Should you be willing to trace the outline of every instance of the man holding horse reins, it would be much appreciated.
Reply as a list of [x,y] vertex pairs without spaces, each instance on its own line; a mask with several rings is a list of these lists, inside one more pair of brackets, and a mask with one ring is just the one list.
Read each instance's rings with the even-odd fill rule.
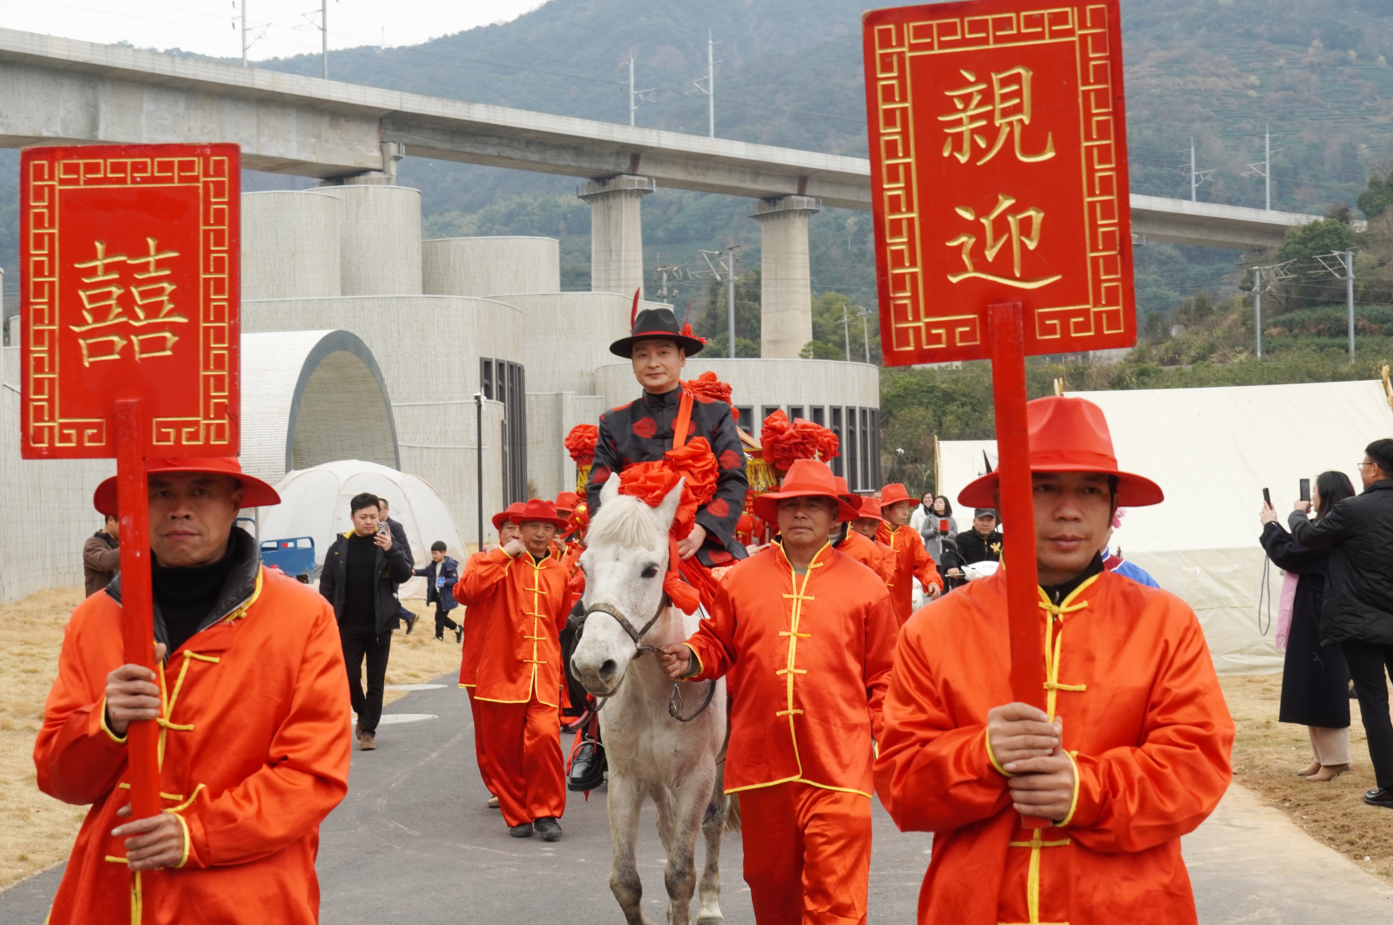
[[493,788],[511,835],[522,839],[536,832],[546,841],[560,840],[566,791],[560,742],[560,709],[563,680],[559,637],[571,607],[568,573],[552,546],[558,530],[566,526],[552,502],[534,498],[508,513],[508,519],[519,527],[519,535],[498,548],[470,559],[456,587],[456,598],[469,601],[468,621],[479,620],[481,634],[474,700],[477,705],[486,781]]
[[739,695],[734,698],[724,780],[726,793],[740,793],[745,873],[759,925],[865,921],[871,849],[872,737],[880,737],[880,706],[887,684],[898,625],[884,581],[870,569],[832,547],[828,537],[836,523],[857,518],[824,462],[801,458],[792,464],[779,490],[756,498],[755,513],[779,528],[779,538],[722,577],[710,615],[687,641],[662,647],[658,659],[673,679],[705,680],[726,676]]
[[[1179,842],[1214,810],[1230,781],[1234,730],[1197,615],[1179,598],[1106,571],[1097,551],[1119,504],[1130,507],[1161,503],[1162,490],[1148,479],[1119,470],[1106,420],[1100,408],[1084,399],[1050,396],[1027,407],[1039,589],[1038,631],[1043,641],[1045,711],[1014,699],[1010,682],[1010,632],[1004,571],[975,581],[914,614],[900,634],[876,763],[876,790],[900,829],[934,832],[933,855],[921,889],[918,922],[960,925],[1037,922],[1104,923],[1195,923],[1196,909]],[[968,507],[997,507],[997,474],[992,472],[963,488],[958,501]],[[1003,566],[1013,568],[1010,546]]]

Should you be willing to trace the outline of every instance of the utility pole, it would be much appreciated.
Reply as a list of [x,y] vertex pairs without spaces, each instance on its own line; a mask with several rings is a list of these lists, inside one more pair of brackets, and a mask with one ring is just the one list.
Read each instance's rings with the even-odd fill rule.
[[328,80],[329,76],[328,46],[327,37],[327,0],[321,0],[321,20],[322,42],[322,61],[323,79]]
[[654,95],[658,88],[652,88],[641,90],[635,88],[635,61],[632,54],[628,61],[629,79],[629,124],[634,127],[636,123],[636,113],[639,107],[645,103],[650,103],[655,101]]
[[865,350],[865,361],[868,365],[871,363],[869,347],[868,319],[869,313],[864,307],[858,306],[858,313],[862,317],[863,323],[863,342]]
[[240,0],[241,6],[241,64],[244,68],[248,66],[247,53],[248,49],[247,34],[247,13],[246,8],[247,0]]
[[1348,319],[1348,349],[1351,362],[1355,359],[1356,348],[1355,337],[1354,292],[1354,250],[1346,250],[1345,255],[1347,307]]
[[1271,168],[1270,164],[1272,152],[1270,145],[1270,124],[1265,129],[1264,152],[1265,152],[1264,161],[1260,164],[1250,164],[1241,176],[1258,176],[1265,179],[1265,207],[1269,212],[1271,208]]
[[705,76],[691,80],[693,89],[684,91],[684,95],[690,95],[696,93],[701,93],[708,96],[708,133],[709,137],[715,137],[714,104],[714,67],[716,63],[714,59],[714,47],[720,43],[713,40],[712,32],[708,29],[708,68]]
[[1254,271],[1255,275],[1254,290],[1255,302],[1255,357],[1260,360],[1262,356],[1262,319],[1261,304],[1262,282],[1262,267],[1256,267]]
[[732,359],[736,358],[736,333],[735,284],[736,272],[735,267],[737,252],[739,245],[730,243],[727,247],[726,269],[729,355]]
[[848,305],[844,302],[843,307],[844,339],[845,339],[845,357],[847,362],[850,362],[849,329]]
[[483,520],[483,444],[482,421],[483,398],[482,386],[480,390],[473,395],[476,406],[476,502],[478,551],[482,551],[484,543]]
[[1192,135],[1190,146],[1190,170],[1191,202],[1197,201],[1197,189],[1200,183],[1212,181],[1216,170],[1208,170],[1200,171],[1196,169],[1196,153],[1194,139]]

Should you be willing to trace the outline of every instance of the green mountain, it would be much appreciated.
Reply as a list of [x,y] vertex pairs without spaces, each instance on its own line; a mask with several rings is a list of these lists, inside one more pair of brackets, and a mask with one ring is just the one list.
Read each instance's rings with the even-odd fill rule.
[[[859,22],[863,4],[849,0],[712,0],[700,5],[674,0],[553,0],[517,19],[398,49],[358,48],[330,53],[331,76],[338,80],[617,122],[628,121],[628,61],[632,56],[638,89],[656,88],[636,116],[637,124],[705,134],[706,98],[690,82],[705,74],[708,28],[717,39],[716,132],[723,137],[864,157],[866,143]],[[1349,0],[1335,7],[1317,0],[1122,0],[1132,190],[1188,199],[1190,138],[1195,138],[1197,167],[1215,172],[1199,189],[1199,199],[1262,207],[1264,182],[1247,168],[1262,160],[1264,126],[1272,126],[1272,207],[1320,213],[1336,202],[1353,206],[1368,177],[1393,166],[1393,5],[1386,0]],[[588,288],[588,208],[574,198],[576,180],[409,158],[400,165],[402,182],[421,189],[428,234],[544,234],[561,238],[564,287]],[[741,272],[759,267],[759,233],[746,200],[661,189],[644,203],[647,266],[705,266],[697,251],[739,243]],[[1170,311],[1199,294],[1233,296],[1241,277],[1236,252],[1151,244],[1137,249],[1137,293],[1142,312]],[[852,306],[876,305],[869,215],[829,208],[810,223],[814,296],[838,292]],[[17,153],[0,151],[0,266],[15,267]],[[694,324],[711,331],[723,330],[707,281],[677,283],[676,303],[691,301]],[[839,299],[819,303],[816,354],[845,350]],[[317,55],[261,62],[263,68],[317,75],[322,63]],[[248,189],[307,187],[301,179],[248,173]],[[12,311],[18,280],[6,280],[7,312]]]

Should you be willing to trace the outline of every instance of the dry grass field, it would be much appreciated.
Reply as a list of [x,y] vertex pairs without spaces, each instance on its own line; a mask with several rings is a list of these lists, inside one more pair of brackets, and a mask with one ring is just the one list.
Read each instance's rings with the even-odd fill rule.
[[[32,759],[33,744],[42,720],[43,705],[54,676],[64,628],[72,608],[83,599],[81,588],[40,591],[14,604],[0,605],[0,889],[54,864],[68,853],[87,808],[71,806],[45,796],[37,788]],[[442,643],[433,638],[433,619],[426,615],[409,637],[398,633],[393,644],[387,679],[388,684],[422,683],[459,668],[459,649],[450,633]],[[408,601],[409,608],[423,614],[424,604]],[[387,691],[388,702],[403,695],[401,691]]]
[[1357,703],[1351,700],[1351,747],[1354,770],[1328,783],[1312,784],[1294,774],[1313,760],[1305,727],[1277,723],[1281,675],[1225,676],[1221,682],[1238,730],[1234,751],[1234,778],[1282,810],[1309,835],[1348,856],[1360,866],[1386,880],[1393,877],[1393,812],[1364,805],[1362,794],[1375,786]]

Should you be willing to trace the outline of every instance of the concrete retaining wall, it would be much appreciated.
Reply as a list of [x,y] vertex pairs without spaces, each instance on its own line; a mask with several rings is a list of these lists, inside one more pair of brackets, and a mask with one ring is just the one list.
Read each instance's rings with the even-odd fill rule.
[[430,294],[473,296],[489,296],[500,293],[555,293],[560,291],[559,243],[556,239],[541,237],[499,236],[490,237],[434,239],[422,242],[423,292]]

